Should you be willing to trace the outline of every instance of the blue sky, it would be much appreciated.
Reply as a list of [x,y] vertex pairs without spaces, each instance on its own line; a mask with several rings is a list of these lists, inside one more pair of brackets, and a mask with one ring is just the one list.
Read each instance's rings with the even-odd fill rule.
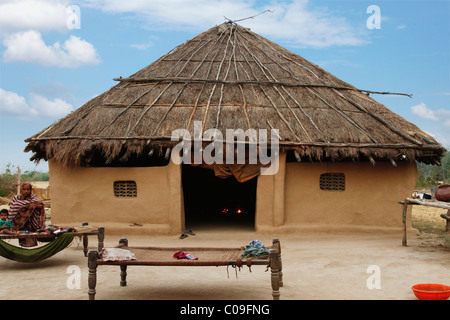
[[381,0],[296,0],[290,1],[202,0],[0,0],[0,172],[4,171],[6,164],[26,170],[48,171],[47,162],[36,163],[28,161],[32,154],[23,152],[26,145],[25,140],[116,84],[112,79],[121,76],[126,77],[145,67],[176,46],[225,21],[225,17],[234,20],[252,16],[267,10],[272,11],[239,23],[321,67],[343,80],[361,89],[407,93],[414,97],[374,95],[372,97],[434,137],[450,150],[450,0],[405,1]]

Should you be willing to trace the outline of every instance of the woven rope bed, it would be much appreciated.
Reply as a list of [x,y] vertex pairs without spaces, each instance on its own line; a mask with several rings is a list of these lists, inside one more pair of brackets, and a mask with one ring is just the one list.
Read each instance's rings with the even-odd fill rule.
[[[88,257],[88,267],[89,271],[88,280],[89,288],[88,292],[90,300],[94,300],[96,295],[97,269],[99,265],[107,265],[120,266],[121,272],[120,286],[127,286],[127,266],[230,266],[237,267],[259,265],[264,265],[271,270],[271,275],[272,295],[274,300],[279,300],[280,294],[279,288],[283,286],[283,282],[281,256],[281,248],[279,239],[274,239],[271,247],[267,248],[269,253],[266,257],[252,257],[248,258],[241,256],[245,248],[203,247],[140,247],[128,246],[128,239],[121,239],[118,248],[128,250],[134,254],[135,259],[129,260],[106,261],[101,258],[100,252],[93,250],[90,251]],[[187,252],[199,259],[195,260],[177,260],[172,256],[179,251],[183,251]]]
[[149,261],[170,263],[174,262],[176,266],[180,262],[177,260],[174,261],[173,254],[178,251],[186,251],[198,258],[197,262],[200,263],[205,262],[214,264],[217,261],[239,260],[242,253],[242,248],[193,248],[183,247],[173,248],[151,247],[136,247],[130,248],[123,246],[120,247],[122,248],[131,250],[136,256],[138,261]]
[[[41,261],[51,257],[67,247],[72,241],[74,236],[82,238],[84,256],[87,257],[88,249],[88,236],[97,235],[98,239],[98,250],[102,250],[104,243],[104,238],[105,232],[104,227],[99,227],[96,229],[89,227],[87,223],[85,223],[80,227],[76,227],[74,232],[69,232],[65,234],[57,236],[56,234],[35,232],[29,233],[23,233],[15,235],[11,234],[0,234],[0,256],[12,260],[19,262],[27,262],[31,263]],[[43,246],[30,249],[15,246],[3,241],[6,240],[10,240],[13,239],[35,239],[42,242],[46,242],[47,244]]]

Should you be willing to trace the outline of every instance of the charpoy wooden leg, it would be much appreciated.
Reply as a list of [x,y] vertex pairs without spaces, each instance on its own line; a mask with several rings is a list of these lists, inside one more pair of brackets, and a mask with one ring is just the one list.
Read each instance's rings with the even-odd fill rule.
[[121,279],[120,284],[120,286],[126,286],[127,284],[126,278],[127,276],[127,265],[120,265],[120,271],[121,269],[120,275]]
[[100,226],[99,228],[98,226],[98,252],[101,252],[104,247],[105,230],[104,227]]
[[446,232],[449,232],[450,230],[450,208],[447,212],[446,217],[447,215],[446,222]]
[[88,236],[85,234],[83,234],[82,238],[83,244],[83,248],[84,256],[86,257],[88,253]]
[[271,271],[272,296],[274,300],[279,300],[280,298],[280,290],[279,292],[280,284],[280,273],[279,256],[277,251],[273,249],[270,249],[269,252],[270,252],[269,257],[269,264]]
[[98,263],[97,265],[98,253],[96,250],[91,250],[88,255],[88,286],[88,290],[89,300],[95,300],[96,289],[95,291],[96,285],[97,275],[96,275]]
[[403,201],[402,219],[403,229],[403,233],[402,246],[407,246],[407,241],[406,222],[407,204],[407,200],[405,199],[404,203]]
[[[83,248],[84,256],[87,257],[88,251],[88,236],[85,234],[82,235]],[[88,222],[84,222],[83,221],[82,226],[85,226],[84,227],[89,225]]]
[[277,239],[273,239],[273,246],[276,251],[277,249],[278,254],[279,264],[279,271],[280,283],[280,287],[283,287],[283,277],[282,266],[281,251],[281,247],[280,240],[276,238]]
[[[127,265],[120,265],[120,270],[121,270],[120,274],[121,278],[120,282],[120,286],[126,286],[127,284],[126,278],[127,276]],[[123,245],[127,247],[128,247],[128,240],[125,238],[121,238],[119,241],[119,245]]]

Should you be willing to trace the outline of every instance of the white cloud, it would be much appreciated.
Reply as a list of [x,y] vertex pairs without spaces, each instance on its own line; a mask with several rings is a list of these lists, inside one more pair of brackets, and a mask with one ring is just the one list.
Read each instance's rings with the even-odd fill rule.
[[73,111],[73,107],[68,103],[62,99],[56,98],[52,101],[40,95],[32,93],[30,96],[30,104],[39,114],[46,117],[59,118],[64,116]]
[[335,16],[324,7],[316,10],[310,8],[309,0],[284,1],[274,0],[262,7],[257,1],[235,0],[153,0],[149,2],[137,0],[84,0],[86,5],[112,13],[130,13],[142,18],[149,27],[156,28],[178,29],[189,27],[204,30],[225,21],[224,17],[234,20],[253,16],[265,10],[271,9],[274,13],[267,13],[257,18],[248,20],[240,23],[260,34],[284,41],[288,41],[295,45],[301,46],[322,47],[337,45],[360,45],[366,43],[344,18]]
[[439,120],[434,111],[428,108],[425,103],[424,104],[423,102],[419,104],[411,107],[411,109],[412,113],[422,118],[435,121]]
[[424,119],[431,120],[436,123],[432,125],[436,128],[440,127],[441,133],[427,132],[427,133],[435,138],[440,143],[448,148],[450,147],[450,110],[441,108],[442,109],[434,110],[428,108],[426,104],[422,102],[422,103],[411,107],[411,112],[416,115]]
[[54,30],[63,31],[67,31],[66,21],[68,17],[67,9],[68,1],[54,0],[2,0],[0,4],[0,35],[5,36],[15,32],[30,30],[49,31]]
[[146,50],[149,48],[154,46],[155,45],[155,41],[157,41],[160,39],[156,36],[151,35],[148,40],[141,43],[139,43],[131,44],[130,47],[140,50]]
[[415,106],[412,106],[411,109],[412,113],[422,118],[430,120],[437,121],[441,123],[446,127],[450,128],[450,110],[444,109],[433,110],[428,108],[425,103],[424,104],[423,102]]
[[150,42],[146,42],[148,43],[132,44],[131,43],[131,47],[139,50],[146,50],[154,45],[154,43]]
[[440,133],[435,133],[426,131],[424,132],[431,136],[443,146],[447,149],[449,149],[450,147],[450,137],[449,135],[445,135]]
[[75,68],[84,65],[98,64],[100,61],[97,53],[93,45],[73,35],[61,45],[58,41],[52,45],[47,46],[38,31],[31,30],[29,31],[15,33],[5,38],[3,43],[6,48],[3,57],[5,62],[24,62],[35,63],[47,66],[53,66],[69,68]]
[[274,9],[274,13],[266,15],[260,19],[249,20],[249,26],[257,32],[281,40],[290,42],[294,45],[317,47],[322,47],[346,45],[361,45],[366,43],[366,40],[362,39],[357,32],[344,18],[334,16],[322,7],[320,11],[309,9],[309,1],[304,0],[300,1],[293,1],[292,3],[280,2],[276,5],[269,6]]
[[33,119],[37,117],[41,117],[59,118],[64,116],[73,111],[73,106],[61,99],[57,98],[50,100],[40,95],[33,93],[30,94],[29,104],[26,99],[14,92],[4,90],[0,87],[0,114],[13,116],[23,120]]
[[34,115],[36,115],[35,111],[30,109],[24,97],[21,96],[14,92],[7,91],[0,88],[0,112],[4,114],[20,116],[25,115],[31,113]]
[[211,0],[153,0],[149,2],[138,0],[85,0],[85,4],[108,12],[115,13],[128,13],[137,14],[145,17],[147,22],[155,26],[159,25],[168,27],[173,26],[177,28],[181,26],[196,26],[203,29],[206,26],[214,26],[220,21],[224,21],[224,16],[231,18],[236,18],[237,16],[250,11],[254,12],[252,8],[253,1]]
[[69,0],[1,0],[0,5],[0,36],[6,49],[3,56],[5,62],[23,62],[34,63],[46,66],[54,66],[68,68],[75,68],[84,65],[89,65],[96,64],[100,62],[98,55],[93,45],[86,41],[72,35],[62,43],[56,42],[52,45],[47,45],[41,35],[45,32],[56,31],[63,34],[70,32],[74,21],[74,11]]

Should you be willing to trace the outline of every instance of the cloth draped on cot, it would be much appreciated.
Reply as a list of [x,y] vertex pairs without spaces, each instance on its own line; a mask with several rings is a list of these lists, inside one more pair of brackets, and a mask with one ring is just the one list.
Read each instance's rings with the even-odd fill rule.
[[8,259],[13,260],[19,262],[38,262],[46,259],[54,255],[60,251],[64,249],[71,243],[73,239],[75,234],[72,232],[68,232],[60,235],[53,241],[41,247],[36,248],[32,249],[27,249],[19,247],[14,246],[1,240],[0,241],[0,255]]
[[247,258],[251,257],[268,258],[270,253],[265,247],[259,240],[253,240],[246,246],[242,254],[242,256]]

